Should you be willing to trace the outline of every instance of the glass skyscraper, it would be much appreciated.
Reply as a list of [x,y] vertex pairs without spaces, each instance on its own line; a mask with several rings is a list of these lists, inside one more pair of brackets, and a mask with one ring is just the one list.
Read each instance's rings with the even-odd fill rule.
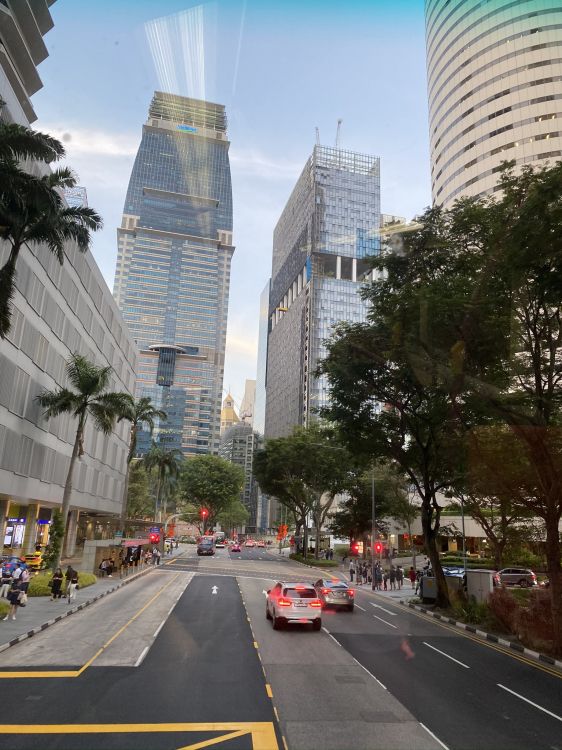
[[[127,193],[121,226],[118,230],[118,253],[114,295],[140,351],[137,379],[137,396],[150,396],[154,404],[168,412],[168,419],[157,425],[154,436],[164,447],[181,449],[186,455],[219,451],[220,419],[231,259],[234,251],[232,243],[232,198],[226,113],[222,105],[155,91],[134,165]],[[144,453],[149,445],[149,434],[139,435],[139,453]]]
[[325,356],[324,341],[331,335],[334,325],[341,321],[360,322],[365,319],[366,307],[358,292],[370,270],[365,257],[378,253],[380,246],[380,181],[378,157],[317,145],[307,162],[274,231],[267,351],[265,437],[287,436],[295,425],[306,425],[327,401],[327,384],[324,378],[315,378],[314,372],[319,360]]

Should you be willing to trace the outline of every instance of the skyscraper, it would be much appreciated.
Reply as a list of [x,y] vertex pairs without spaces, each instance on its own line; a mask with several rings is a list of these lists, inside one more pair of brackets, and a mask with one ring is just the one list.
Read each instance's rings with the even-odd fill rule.
[[526,164],[542,165],[559,160],[562,155],[562,127],[558,124],[562,115],[562,4],[557,0],[537,0],[533,2],[514,2],[510,0],[489,0],[485,2],[451,2],[447,0],[425,0],[432,190],[433,200],[447,208],[461,195],[479,196],[492,193],[496,188],[500,163],[504,160],[515,160],[517,169]]
[[324,378],[316,378],[314,372],[318,362],[325,354],[324,340],[329,337],[335,324],[341,321],[359,322],[365,319],[366,306],[358,294],[361,284],[370,271],[366,257],[379,251],[380,201],[379,157],[317,145],[307,162],[274,231],[271,284],[269,298],[269,323],[267,347],[265,437],[287,436],[295,425],[305,425],[327,401],[327,384]]
[[[122,224],[118,231],[118,254],[114,294],[140,350],[136,394],[146,396],[168,413],[168,420],[157,425],[154,436],[167,448],[179,448],[187,455],[219,451],[220,417],[231,259],[234,251],[232,243],[232,197],[225,109],[222,105],[155,91],[134,165],[125,202]],[[145,433],[139,437],[139,453],[147,449],[150,437]]]

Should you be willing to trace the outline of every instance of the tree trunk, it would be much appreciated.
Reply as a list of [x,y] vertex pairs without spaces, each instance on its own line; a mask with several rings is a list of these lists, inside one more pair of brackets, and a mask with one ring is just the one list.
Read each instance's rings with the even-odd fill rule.
[[154,522],[158,522],[158,518],[160,499],[160,494],[161,480],[160,471],[158,471],[157,478],[157,483],[155,499],[155,503]]
[[320,551],[321,531],[321,525],[322,523],[319,515],[315,519],[315,559],[318,560]]
[[549,587],[551,598],[551,608],[553,627],[553,641],[554,653],[557,657],[562,655],[562,586],[561,547],[559,533],[559,520],[555,514],[545,519],[546,523],[546,538],[547,568],[549,576]]
[[306,518],[306,512],[305,512],[302,519],[303,535],[303,555],[306,560],[308,553],[308,545],[309,543],[308,530]]
[[435,528],[432,523],[434,509],[431,504],[431,500],[423,497],[421,513],[422,526],[424,537],[424,541],[426,552],[430,560],[432,569],[436,580],[436,605],[442,608],[448,607],[450,603],[447,585],[439,557],[439,552],[437,546],[437,535],[439,528],[438,522]]
[[79,452],[82,441],[83,432],[85,421],[85,416],[80,416],[73,448],[63,494],[61,512],[62,520],[64,527],[64,533],[62,543],[54,564],[53,569],[60,567],[61,561],[61,557],[66,554],[67,546],[68,520],[70,505],[70,500],[72,489],[72,480],[74,468]]
[[125,528],[127,516],[128,491],[130,467],[136,445],[136,425],[131,424],[129,448],[127,458],[125,475],[122,502],[120,521],[121,528],[123,532],[123,536],[125,536]]

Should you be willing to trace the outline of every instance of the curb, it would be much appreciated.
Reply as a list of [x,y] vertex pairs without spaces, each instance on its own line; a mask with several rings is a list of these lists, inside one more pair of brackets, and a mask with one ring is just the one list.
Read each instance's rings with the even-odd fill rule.
[[513,642],[478,629],[475,627],[456,620],[452,618],[430,611],[424,607],[409,602],[404,600],[400,600],[400,604],[405,607],[421,612],[438,620],[442,621],[478,636],[488,641],[498,644],[546,664],[562,669],[562,661],[527,648],[518,643]]
[[85,608],[111,593],[121,588],[131,582],[153,571],[155,567],[151,567],[121,581],[111,588],[100,594],[77,605],[58,616],[14,638],[8,642],[0,644],[0,653],[17,644],[41,632],[60,621]]

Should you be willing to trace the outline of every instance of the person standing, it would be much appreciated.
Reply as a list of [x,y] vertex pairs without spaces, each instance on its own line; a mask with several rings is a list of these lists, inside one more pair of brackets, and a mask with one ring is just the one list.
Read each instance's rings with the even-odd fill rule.
[[353,583],[355,571],[355,564],[353,560],[351,560],[349,566],[349,571],[350,579],[351,583]]
[[398,590],[401,590],[402,588],[404,577],[404,573],[403,568],[399,565],[397,568],[396,574],[396,578],[398,587]]
[[387,591],[388,589],[388,585],[389,575],[388,571],[385,571],[383,576],[383,580],[384,590]]
[[16,563],[16,566],[12,573],[12,578],[17,581],[21,577],[22,571],[22,566],[20,562]]
[[54,571],[50,584],[51,584],[51,601],[62,598],[63,573],[60,567]]
[[66,583],[65,592],[65,596],[68,596],[70,587],[71,580],[75,572],[70,564],[69,564],[65,573],[65,585]]
[[366,561],[363,564],[362,572],[363,578],[363,584],[366,585],[368,581],[368,565]]
[[8,565],[4,564],[1,569],[0,576],[0,597],[7,598],[8,593],[10,589],[11,583],[13,579],[12,574],[9,570]]
[[15,579],[12,581],[10,589],[7,596],[10,607],[7,615],[2,619],[7,620],[11,616],[11,620],[16,620],[16,615],[17,609],[20,604],[21,598],[23,594],[20,588],[19,580]]
[[76,592],[78,588],[78,572],[71,568],[71,574],[68,580],[69,580],[67,595],[68,599],[68,603],[70,604],[71,600],[76,599]]
[[413,567],[414,566],[411,566],[408,573],[408,576],[411,582],[411,588],[415,588],[416,576],[416,572]]
[[21,570],[21,574],[19,578],[20,586],[21,591],[27,594],[28,589],[30,580],[30,574],[27,567]]
[[381,567],[379,563],[377,563],[375,569],[375,588],[380,591],[381,589],[383,578],[382,571]]
[[394,566],[392,565],[390,569],[389,577],[390,583],[390,589],[392,590],[396,590],[396,570]]

